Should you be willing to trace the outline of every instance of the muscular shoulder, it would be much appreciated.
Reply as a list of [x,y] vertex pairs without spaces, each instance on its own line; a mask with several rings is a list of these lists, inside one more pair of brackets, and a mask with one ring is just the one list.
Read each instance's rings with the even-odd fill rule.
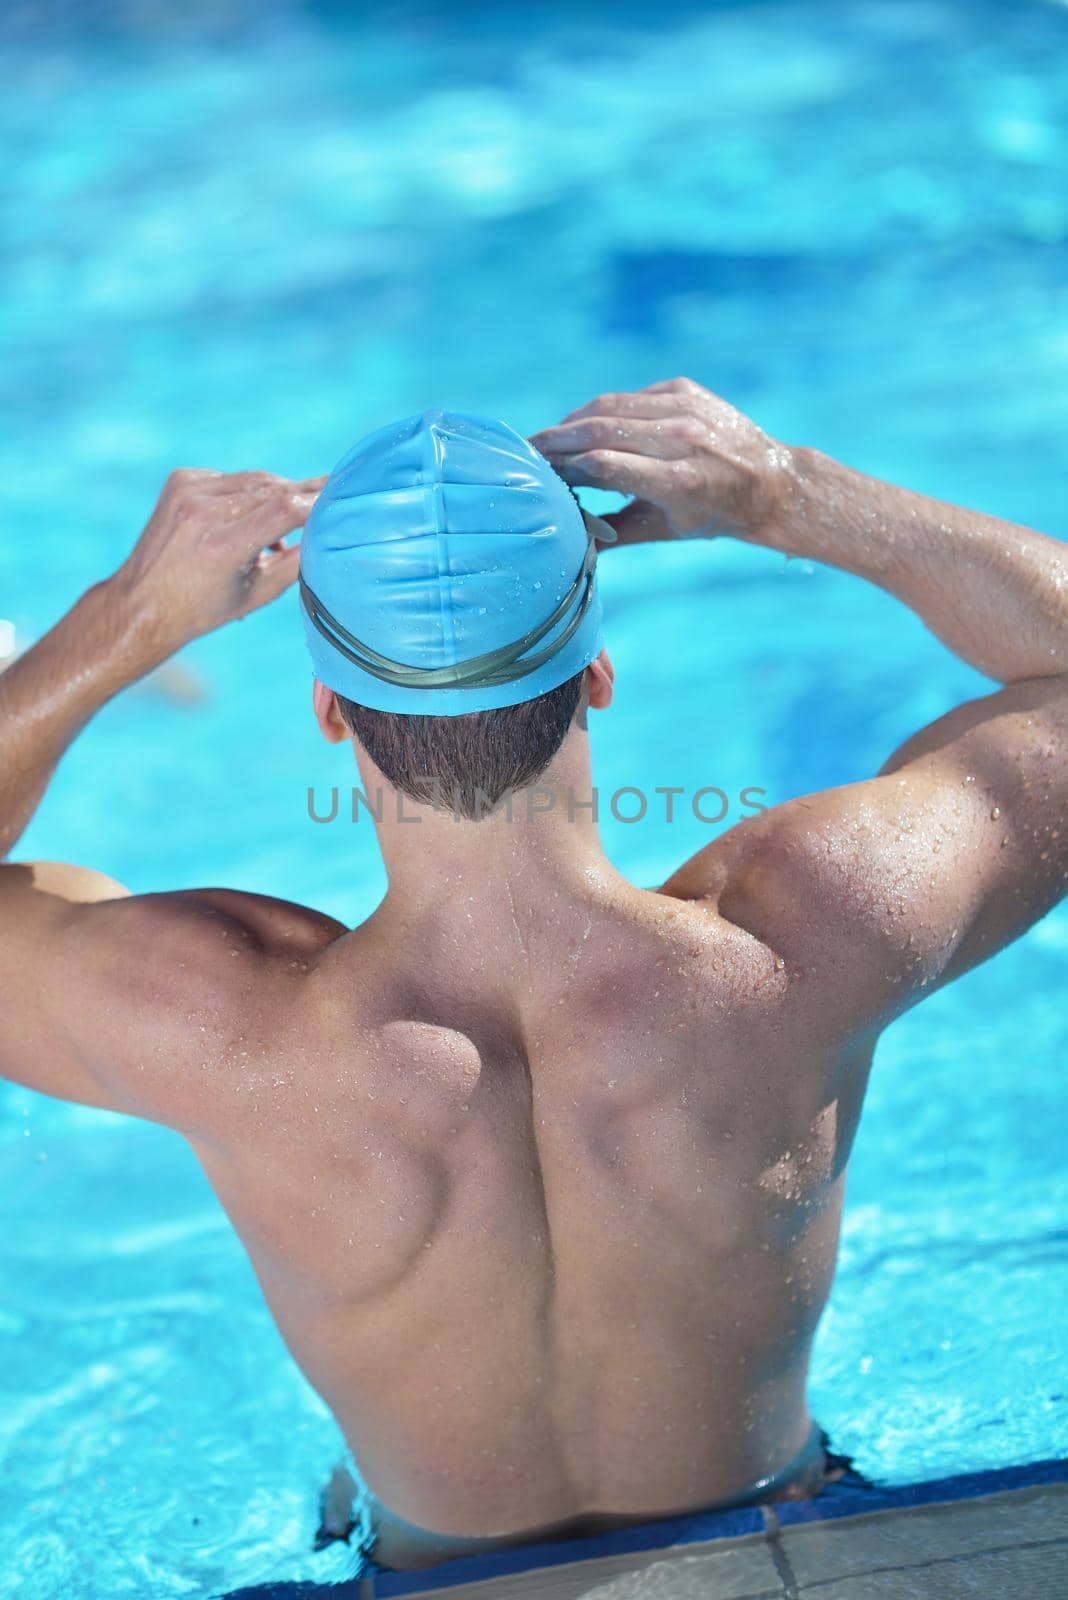
[[930,829],[924,825],[922,783],[911,779],[907,796],[896,797],[894,779],[887,777],[863,786],[853,786],[799,798],[734,827],[689,861],[664,885],[664,892],[705,904],[767,946],[797,979],[796,991],[808,1014],[822,1018],[830,1030],[845,1035],[857,1029],[882,1026],[896,1015],[903,998],[939,969],[943,956],[942,919],[931,920],[929,941],[917,924],[912,880],[929,859]]
[[284,1021],[300,982],[324,949],[346,930],[340,923],[309,908],[264,896],[215,888],[138,896],[98,873],[52,861],[0,865],[0,1031],[0,1073],[46,1093],[181,1125],[209,1114],[201,1066],[225,1058],[227,1049],[253,1051],[242,1039],[268,1040]]
[[142,898],[145,904],[160,902],[159,911],[162,916],[171,918],[188,936],[250,941],[265,955],[287,954],[303,957],[314,956],[348,930],[343,923],[310,907],[269,896],[222,888],[204,888]]
[[289,959],[303,966],[347,930],[333,918],[295,903],[229,889],[207,888],[128,897],[93,909],[98,948],[109,953],[132,977],[134,970],[177,985],[203,984],[212,989],[229,984],[235,973],[229,964],[231,958],[243,958],[238,971],[266,968]]
[[1068,878],[1068,833],[1064,828],[1067,764],[1056,759],[1068,738],[1068,678],[1021,680],[951,711],[900,747],[875,777],[796,799],[732,830],[689,861],[671,883],[680,896],[713,898],[721,913],[778,944],[818,980],[827,1017],[884,1024],[935,990],[983,962],[1028,929],[1062,898]]
[[211,888],[125,898],[91,907],[81,936],[80,1005],[70,1010],[71,1027],[94,1072],[113,1094],[115,1105],[189,1132],[211,1133],[233,1121],[232,1089],[247,1081],[250,1064],[268,1060],[285,1033],[301,984],[324,949],[346,931],[342,924],[307,907],[261,895]]
[[197,1026],[213,1033],[271,1024],[271,1019],[286,1007],[291,990],[308,972],[325,949],[347,930],[338,921],[308,907],[270,897],[216,887],[129,898],[117,904],[113,926],[104,942],[115,963],[115,975],[130,1010],[133,1027],[178,1029],[175,1045],[197,1047]]

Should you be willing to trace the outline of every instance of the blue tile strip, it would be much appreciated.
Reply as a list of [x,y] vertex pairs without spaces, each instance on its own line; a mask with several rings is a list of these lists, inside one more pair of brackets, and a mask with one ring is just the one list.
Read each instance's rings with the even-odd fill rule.
[[[446,1592],[457,1585],[570,1563],[761,1532],[765,1523],[758,1507],[749,1507],[731,1511],[703,1513],[649,1523],[588,1538],[520,1546],[478,1557],[462,1558],[419,1573],[376,1573],[371,1586],[375,1600],[389,1600],[393,1597]],[[968,1474],[895,1487],[832,1486],[813,1500],[774,1502],[779,1524],[786,1526],[892,1509],[954,1501],[1055,1482],[1068,1482],[1068,1460],[1047,1460],[1010,1468]]]
[[444,1591],[456,1585],[524,1571],[590,1560],[609,1555],[634,1553],[682,1543],[761,1532],[764,1524],[758,1507],[748,1507],[720,1513],[696,1514],[643,1524],[590,1537],[518,1546],[481,1556],[458,1559],[421,1573],[382,1573],[375,1576],[373,1595],[384,1597]]

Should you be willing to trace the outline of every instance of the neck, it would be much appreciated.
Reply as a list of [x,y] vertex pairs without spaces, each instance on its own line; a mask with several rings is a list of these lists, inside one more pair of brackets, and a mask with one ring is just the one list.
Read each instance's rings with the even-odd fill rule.
[[452,811],[418,803],[393,787],[356,742],[354,748],[364,792],[370,803],[389,881],[386,905],[419,917],[430,916],[436,922],[449,920],[490,931],[518,905],[544,914],[546,898],[570,895],[577,900],[595,893],[600,883],[619,879],[603,852],[593,808],[588,734],[575,724],[538,783],[517,791],[477,822],[459,817]]

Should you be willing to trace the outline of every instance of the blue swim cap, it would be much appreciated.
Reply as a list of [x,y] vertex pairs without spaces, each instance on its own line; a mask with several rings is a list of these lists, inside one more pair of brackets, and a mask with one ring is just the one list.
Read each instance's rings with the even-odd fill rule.
[[594,574],[596,548],[574,496],[541,455],[523,438],[498,420],[434,409],[381,428],[358,442],[331,473],[302,534],[299,592],[307,642],[318,680],[343,696],[369,708],[404,714],[457,715],[521,703],[557,687],[590,663],[602,648],[600,604]]

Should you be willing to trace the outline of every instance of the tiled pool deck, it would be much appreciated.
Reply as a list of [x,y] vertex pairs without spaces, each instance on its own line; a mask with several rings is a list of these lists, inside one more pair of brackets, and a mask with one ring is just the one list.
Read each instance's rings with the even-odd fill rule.
[[772,1600],[983,1600],[1065,1600],[1068,1595],[1068,1462],[1060,1461],[896,1489],[795,1503],[654,1525],[620,1535],[457,1562],[420,1574],[382,1574],[353,1585],[353,1600],[387,1600],[392,1596],[436,1595],[442,1600]]

